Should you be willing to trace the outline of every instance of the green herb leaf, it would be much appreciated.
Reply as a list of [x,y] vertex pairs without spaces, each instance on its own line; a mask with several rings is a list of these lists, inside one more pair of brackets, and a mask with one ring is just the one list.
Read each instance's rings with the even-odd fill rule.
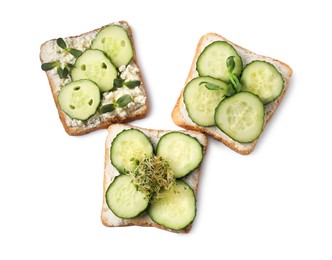
[[233,88],[234,88],[236,92],[240,92],[242,87],[241,88],[241,84],[239,80],[236,75],[232,74],[230,78],[231,84],[232,82]]
[[235,65],[234,56],[229,56],[226,61],[226,63],[228,74],[230,78],[230,82],[231,82],[233,88],[236,92],[240,92],[242,87],[241,86],[240,82],[238,78],[233,72]]
[[64,78],[67,78],[69,72],[67,67],[66,66],[63,70],[63,74]]
[[65,42],[62,38],[58,38],[56,41],[57,44],[60,48],[65,49],[67,48],[67,46]]
[[74,64],[68,63],[67,63],[65,67],[70,71],[74,68]]
[[229,97],[233,95],[235,91],[234,86],[233,88],[233,84],[229,83],[231,84],[228,84],[226,94],[225,92],[225,96]]
[[115,110],[115,105],[111,103],[109,104],[108,104],[101,106],[99,110],[101,112],[99,113],[104,113],[111,112]]
[[68,69],[66,67],[63,69],[59,66],[58,65],[57,70],[58,74],[60,78],[60,79],[64,79],[67,78],[68,74]]
[[198,85],[202,85],[204,84],[207,89],[212,90],[224,90],[225,92],[225,96],[229,96],[228,97],[234,94],[234,91],[233,84],[228,84],[227,87],[221,87],[215,84],[207,82],[202,82]]
[[44,71],[47,71],[52,69],[58,67],[59,63],[60,62],[56,61],[54,62],[44,63],[41,65],[41,69]]
[[128,81],[123,83],[124,85],[131,89],[135,88],[136,87],[140,86],[141,82],[139,80],[136,80],[132,81]]
[[123,80],[120,78],[115,78],[113,82],[113,85],[115,89],[120,88],[123,86],[124,80]]
[[116,104],[117,106],[122,108],[123,107],[127,106],[130,102],[132,102],[131,96],[127,94],[122,96],[116,101]]
[[82,54],[82,51],[76,49],[70,48],[69,51],[69,53],[73,55],[73,56],[77,58],[78,57]]
[[226,65],[227,67],[228,73],[232,73],[235,67],[235,65],[234,56],[229,56],[226,61]]
[[59,65],[59,67],[57,67],[57,72],[61,80],[62,79],[64,78],[64,74],[62,69]]
[[224,89],[219,86],[215,84],[207,82],[201,82],[199,85],[205,84],[205,87],[210,90],[219,90]]

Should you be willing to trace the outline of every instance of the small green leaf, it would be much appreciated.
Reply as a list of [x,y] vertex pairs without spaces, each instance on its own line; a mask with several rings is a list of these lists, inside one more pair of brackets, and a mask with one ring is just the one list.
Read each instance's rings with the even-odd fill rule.
[[236,75],[232,74],[230,77],[230,80],[236,92],[240,92],[242,87],[241,88],[241,84],[239,80]]
[[63,72],[63,77],[66,78],[67,78],[69,72],[67,67],[64,67]]
[[41,69],[44,71],[47,71],[57,67],[59,64],[59,62],[57,61],[54,62],[44,63],[41,65]]
[[63,76],[63,71],[61,67],[59,67],[61,66],[57,67],[57,72],[60,78],[61,79],[65,78]]
[[235,65],[234,56],[229,56],[226,61],[226,63],[227,69],[229,73],[232,73],[235,67]]
[[136,87],[140,86],[141,82],[139,80],[136,80],[132,81],[128,81],[123,83],[124,85],[131,89],[135,88]]
[[124,80],[123,80],[120,78],[115,78],[113,82],[113,87],[114,85],[115,89],[120,88],[123,86]]
[[226,61],[226,64],[229,77],[232,84],[233,89],[237,92],[240,92],[241,90],[241,86],[240,82],[238,78],[233,72],[235,65],[234,56],[229,56]]
[[68,69],[66,67],[63,69],[59,66],[58,65],[57,70],[58,74],[60,78],[60,79],[64,79],[67,78],[68,74]]
[[74,64],[68,63],[68,65],[67,63],[65,67],[70,71],[74,68]]
[[219,86],[215,84],[207,82],[201,82],[199,85],[205,84],[205,87],[210,90],[217,90],[224,89]]
[[70,48],[69,51],[69,53],[73,55],[73,56],[77,58],[78,57],[82,54],[82,51],[76,49]]
[[111,112],[115,110],[115,105],[111,103],[109,104],[108,104],[101,106],[99,110],[101,112],[99,113],[104,113]]
[[62,38],[58,38],[56,41],[57,44],[60,48],[65,49],[67,48],[67,46],[65,42]]
[[131,96],[127,94],[122,96],[116,101],[117,106],[122,108],[123,107],[127,106],[130,102],[132,102]]
[[225,92],[225,96],[229,97],[233,95],[235,91],[233,86],[234,85],[230,83],[229,85],[228,83],[226,94]]

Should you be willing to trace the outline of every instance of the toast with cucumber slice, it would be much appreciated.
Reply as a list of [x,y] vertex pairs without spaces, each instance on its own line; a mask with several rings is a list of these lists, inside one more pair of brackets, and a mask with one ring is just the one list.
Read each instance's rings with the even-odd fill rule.
[[95,30],[76,36],[50,40],[41,45],[40,53],[41,67],[46,73],[59,116],[65,130],[70,135],[82,135],[98,129],[106,128],[113,123],[122,123],[135,120],[144,117],[148,112],[148,100],[141,72],[137,62],[133,36],[131,28],[126,21],[119,21],[107,25]]
[[238,153],[245,155],[253,151],[264,128],[276,111],[287,91],[292,73],[291,67],[281,61],[265,56],[257,54],[237,45],[215,33],[208,33],[199,40],[191,67],[183,89],[172,111],[172,118],[175,124],[186,129],[200,131],[207,134],[220,141],[230,148]]
[[108,129],[108,133],[105,143],[105,152],[103,198],[101,217],[102,223],[108,227],[131,226],[150,226],[177,233],[188,233],[191,229],[197,212],[196,204],[201,164],[207,148],[207,139],[205,135],[199,132],[187,130],[177,131],[156,130],[141,128],[125,124],[112,124]]

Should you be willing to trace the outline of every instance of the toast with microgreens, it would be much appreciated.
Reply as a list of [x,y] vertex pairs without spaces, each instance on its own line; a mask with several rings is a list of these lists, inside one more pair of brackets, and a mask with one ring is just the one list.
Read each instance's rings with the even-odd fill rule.
[[144,117],[148,112],[148,102],[144,82],[137,61],[132,30],[127,21],[119,21],[107,25],[95,30],[73,37],[59,38],[50,40],[41,45],[40,53],[41,67],[46,73],[59,116],[65,131],[70,135],[82,135],[101,128],[107,128],[110,124],[119,122],[123,123]]
[[201,164],[207,148],[207,139],[205,135],[199,132],[186,130],[178,131],[155,130],[136,127],[124,124],[113,124],[108,129],[108,133],[105,144],[105,153],[103,195],[101,218],[103,224],[108,227],[131,226],[148,226],[179,233],[187,233],[191,230],[197,209],[196,204]]
[[276,111],[287,91],[292,73],[292,69],[286,64],[273,58],[257,54],[237,45],[215,33],[208,33],[199,40],[191,67],[183,89],[172,111],[172,120],[179,126],[184,128],[203,132],[220,141],[233,150],[241,154],[248,154],[253,151],[262,132]]

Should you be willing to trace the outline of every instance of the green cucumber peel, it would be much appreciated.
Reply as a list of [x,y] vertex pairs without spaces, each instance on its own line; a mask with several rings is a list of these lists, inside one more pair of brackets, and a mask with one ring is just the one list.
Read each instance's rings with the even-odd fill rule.
[[240,92],[242,87],[241,88],[241,84],[238,78],[233,72],[235,65],[234,56],[229,56],[226,61],[226,65],[227,69],[230,79],[231,84],[234,89],[236,92]]
[[114,111],[117,107],[118,107],[122,108],[127,106],[127,105],[133,101],[130,95],[128,94],[126,94],[117,99],[115,103],[111,103],[103,105],[99,108],[100,113],[105,113]]

